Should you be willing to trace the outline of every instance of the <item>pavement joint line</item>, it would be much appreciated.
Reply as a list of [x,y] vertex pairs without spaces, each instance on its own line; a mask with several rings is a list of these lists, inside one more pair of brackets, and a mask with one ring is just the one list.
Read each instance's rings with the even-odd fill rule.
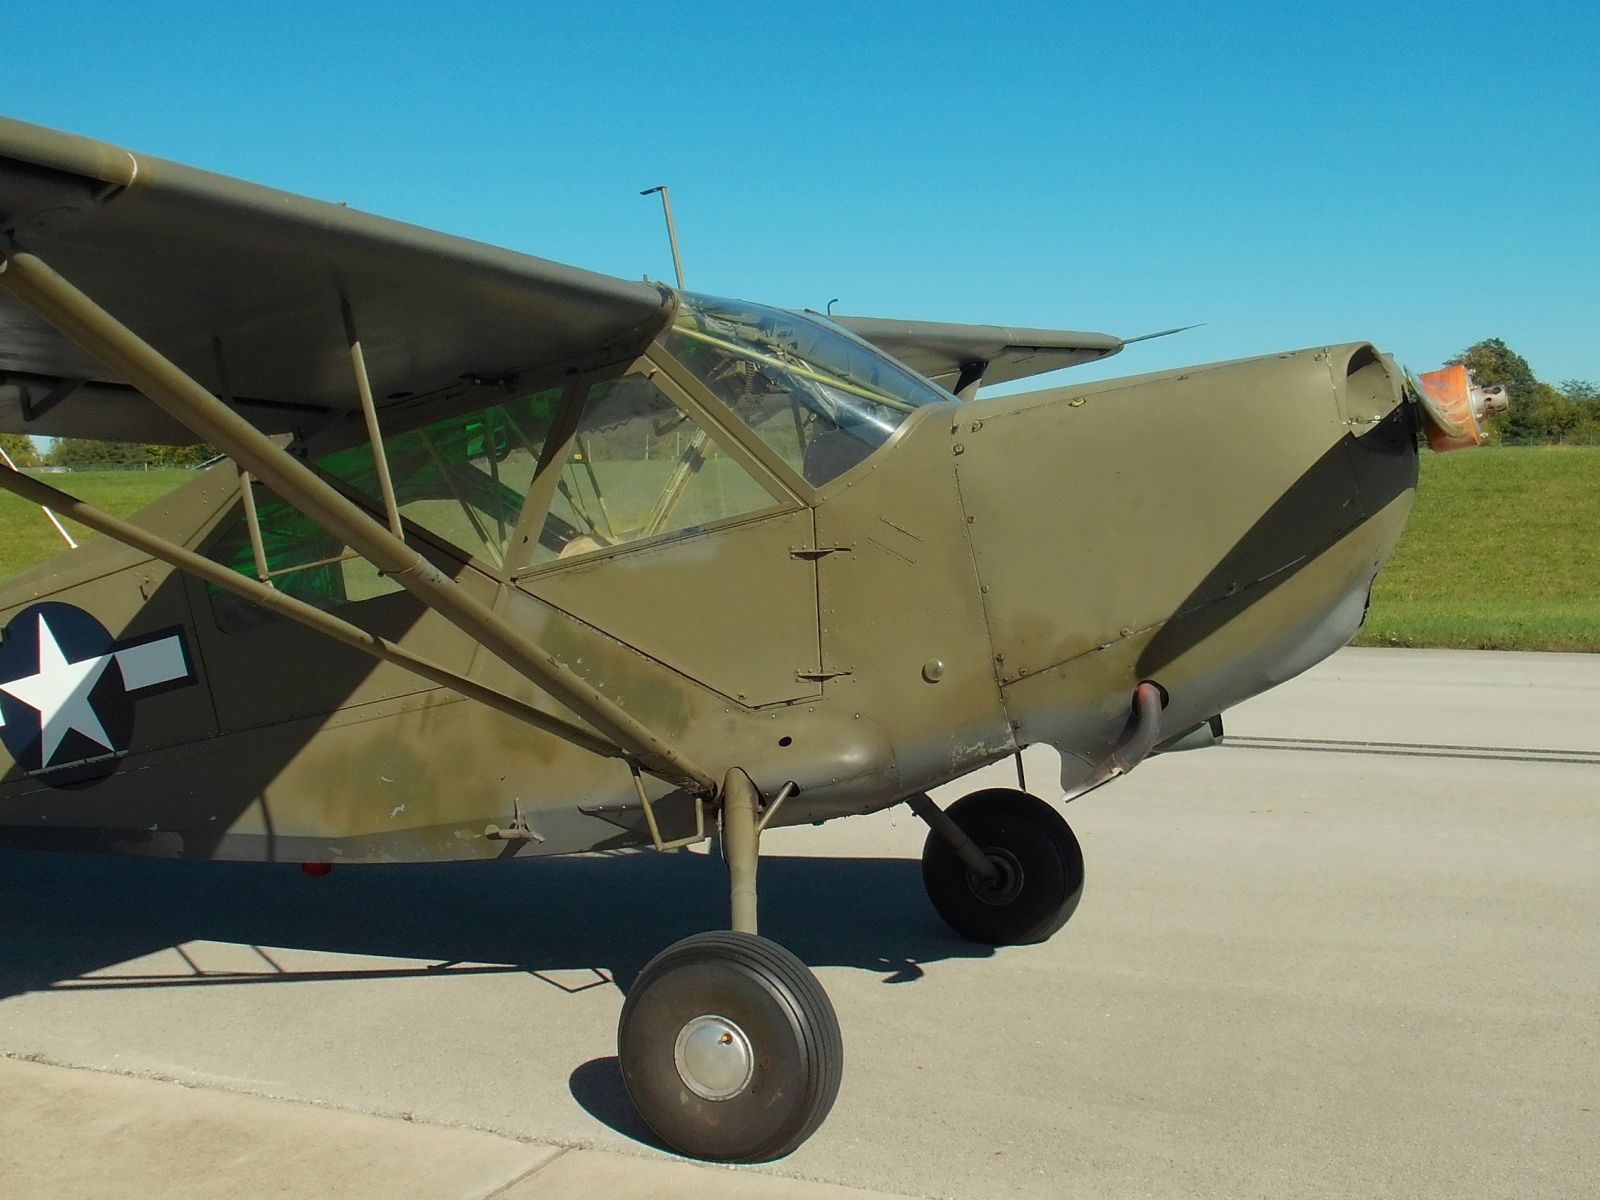
[[[608,1147],[592,1141],[535,1137],[489,1125],[472,1125],[422,1119],[407,1110],[383,1109],[366,1109],[337,1104],[314,1098],[297,1097],[235,1085],[231,1082],[180,1076],[165,1072],[93,1065],[59,1059],[40,1052],[17,1052],[0,1048],[0,1059],[98,1075],[175,1085],[197,1091],[210,1091],[360,1117],[369,1117],[443,1130],[482,1133],[531,1146],[556,1149],[562,1153],[573,1150],[596,1150],[608,1153],[629,1153],[629,1149]],[[655,1155],[634,1153],[632,1157],[651,1158]]]
[[[481,1200],[491,1200],[572,1152],[592,1152],[651,1162],[681,1162],[703,1167],[708,1165],[646,1146],[608,1145],[592,1140],[535,1137],[489,1125],[469,1125],[419,1119],[409,1112],[386,1109],[365,1109],[235,1086],[228,1083],[176,1076],[171,1073],[98,1066],[62,1060],[38,1051],[17,1052],[0,1047],[0,1061],[12,1061],[89,1074],[175,1085],[200,1092],[213,1091],[225,1094],[360,1117],[368,1117],[442,1130],[485,1134],[528,1146],[554,1149],[558,1151],[529,1171],[487,1193]],[[763,1177],[849,1188],[859,1186],[836,1178],[772,1170],[766,1165],[748,1169],[751,1174]],[[903,1193],[883,1193],[910,1197]]]
[[1479,745],[1458,743],[1402,742],[1360,738],[1283,737],[1284,736],[1261,735],[1240,735],[1237,740],[1249,743],[1257,742],[1279,744],[1342,745],[1388,749],[1420,749],[1482,753],[1502,753],[1512,755],[1541,754],[1556,754],[1600,757],[1600,750],[1573,748]]
[[573,1152],[573,1147],[558,1147],[557,1152],[488,1192],[480,1200],[491,1200],[504,1195],[541,1171]]
[[1417,745],[1349,740],[1232,736],[1220,743],[1224,748],[1381,756],[1441,758],[1454,760],[1567,765],[1600,766],[1600,752],[1551,750],[1516,748]]

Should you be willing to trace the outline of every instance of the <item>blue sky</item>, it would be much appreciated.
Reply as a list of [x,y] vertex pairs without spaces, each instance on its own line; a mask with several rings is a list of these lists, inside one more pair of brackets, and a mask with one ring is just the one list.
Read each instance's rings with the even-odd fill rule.
[[639,189],[670,183],[689,285],[699,290],[849,313],[1138,333],[1198,321],[1206,328],[1130,350],[1092,372],[1114,375],[1365,337],[1424,371],[1481,337],[1502,336],[1546,379],[1600,378],[1600,14],[1592,3],[1506,4],[751,4],[147,4],[12,0],[6,6],[5,115],[621,276],[672,276],[658,205]]

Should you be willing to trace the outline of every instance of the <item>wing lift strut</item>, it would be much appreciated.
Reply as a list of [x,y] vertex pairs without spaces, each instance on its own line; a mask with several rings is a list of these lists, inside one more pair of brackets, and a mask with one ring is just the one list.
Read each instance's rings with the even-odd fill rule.
[[[428,561],[403,538],[362,351],[348,306],[343,309],[358,392],[372,445],[387,524],[380,522],[243,418],[38,257],[9,241],[0,245],[0,286],[139,390],[164,411],[235,462],[243,475],[258,479],[424,603],[586,722],[589,728],[474,681],[272,587],[269,580],[249,578],[16,471],[0,467],[0,488],[69,516],[88,527],[382,660],[394,664],[598,755],[617,758],[704,797],[720,791],[712,775]],[[242,477],[243,496],[250,497],[250,478]],[[258,575],[266,565],[257,554]]]

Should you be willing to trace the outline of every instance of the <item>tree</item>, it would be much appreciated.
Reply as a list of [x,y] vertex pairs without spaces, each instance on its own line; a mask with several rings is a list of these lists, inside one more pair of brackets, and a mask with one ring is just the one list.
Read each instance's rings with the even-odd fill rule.
[[1589,381],[1574,379],[1561,381],[1557,389],[1569,400],[1578,405],[1600,405],[1600,385]]
[[1554,442],[1568,442],[1580,421],[1582,414],[1578,406],[1558,389],[1541,381],[1536,385],[1529,402],[1529,409],[1522,424],[1530,435],[1527,440]]
[[25,434],[15,433],[0,433],[0,445],[17,467],[38,466],[41,461],[37,448],[31,437]]
[[216,452],[207,445],[174,446],[161,444],[142,444],[63,438],[56,441],[47,459],[50,465],[78,469],[134,469],[152,467],[189,468],[215,457]]
[[201,444],[181,446],[150,444],[142,448],[147,452],[150,465],[158,467],[190,468],[198,466],[216,456],[216,451],[210,446]]
[[75,469],[123,469],[143,467],[149,463],[147,448],[133,443],[105,442],[87,439],[63,438],[56,441],[47,457],[48,464]]
[[1479,385],[1501,385],[1505,387],[1510,404],[1509,413],[1491,421],[1491,430],[1508,443],[1542,440],[1542,430],[1535,412],[1543,410],[1539,402],[1548,399],[1539,392],[1540,385],[1526,359],[1513,351],[1498,337],[1477,342],[1452,359],[1450,363],[1465,365]]
[[1600,445],[1600,385],[1584,380],[1569,379],[1562,382],[1558,389],[1561,394],[1574,408],[1576,417],[1573,427],[1567,437],[1568,441],[1579,444]]
[[1476,342],[1450,361],[1467,366],[1478,385],[1504,385],[1510,402],[1510,412],[1489,422],[1491,437],[1511,443],[1546,442],[1600,444],[1600,386],[1586,380],[1568,379],[1556,387],[1538,380],[1528,362],[1497,337]]

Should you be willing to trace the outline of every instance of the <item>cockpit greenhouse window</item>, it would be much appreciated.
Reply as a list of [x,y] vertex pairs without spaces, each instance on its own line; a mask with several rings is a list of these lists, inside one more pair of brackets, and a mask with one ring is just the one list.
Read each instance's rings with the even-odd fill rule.
[[685,294],[677,320],[660,338],[660,344],[813,486],[821,486],[849,470],[889,439],[912,412],[925,405],[951,402],[952,398],[845,331],[824,320],[764,306]]
[[[384,445],[401,517],[482,561],[500,568],[549,434],[561,410],[563,389],[554,388],[384,436]],[[401,587],[344,546],[323,527],[257,483],[253,485],[266,578],[277,590],[327,610],[397,592]],[[371,444],[361,441],[315,458],[316,467],[377,504],[379,493]],[[261,575],[243,505],[227,518],[208,552],[217,560],[252,579]],[[239,632],[278,619],[274,613],[212,584],[207,589],[219,629]]]
[[[497,568],[503,565],[506,547],[520,517],[533,475],[561,408],[564,390],[555,388],[384,436],[383,441],[401,517]],[[363,440],[350,448],[321,456],[316,465],[377,503],[379,491],[371,445]]]

